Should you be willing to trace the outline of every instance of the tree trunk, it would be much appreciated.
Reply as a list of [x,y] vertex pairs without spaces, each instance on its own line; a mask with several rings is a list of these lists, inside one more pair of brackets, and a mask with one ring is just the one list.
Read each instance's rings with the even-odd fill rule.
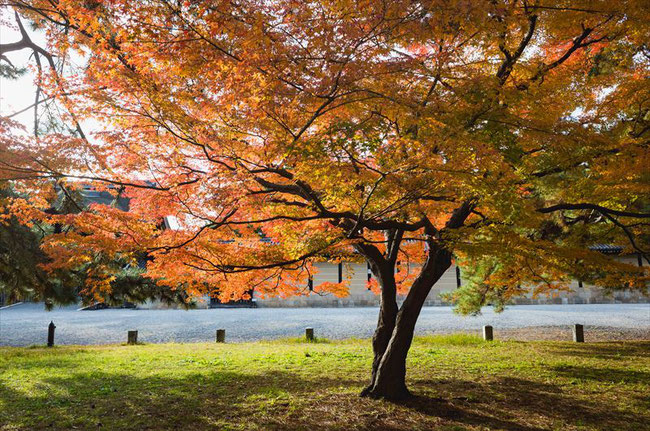
[[376,277],[381,288],[380,307],[377,326],[372,339],[372,343],[374,356],[372,367],[371,381],[367,387],[361,392],[361,396],[367,395],[374,386],[380,362],[387,348],[394,329],[398,311],[396,299],[396,285],[393,266],[388,263],[380,264],[371,263],[371,268]]
[[[373,362],[373,378],[370,387],[366,388],[361,395],[377,398],[396,400],[407,398],[410,394],[405,382],[406,372],[406,359],[413,338],[414,328],[425,300],[433,285],[451,265],[451,254],[445,250],[436,250],[431,252],[420,274],[413,284],[404,302],[398,312],[395,324],[390,338],[377,366]],[[378,354],[375,350],[375,361]]]

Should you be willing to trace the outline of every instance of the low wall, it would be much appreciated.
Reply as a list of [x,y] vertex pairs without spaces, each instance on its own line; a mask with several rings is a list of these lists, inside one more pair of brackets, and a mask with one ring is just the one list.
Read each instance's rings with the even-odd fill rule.
[[[286,298],[256,298],[257,306],[262,307],[336,307],[379,306],[379,296],[367,289],[368,270],[366,264],[352,264],[344,266],[344,278],[349,277],[350,281],[349,295],[343,298],[338,298],[331,294],[321,295],[314,293]],[[573,281],[570,286],[571,291],[555,292],[551,297],[543,295],[533,299],[532,294],[515,299],[514,304],[586,304],[609,303],[650,303],[650,297],[643,295],[636,291],[619,291],[609,294],[601,288],[585,284],[581,286],[578,281]],[[429,306],[442,305],[451,305],[440,298],[440,294],[455,290],[458,285],[456,266],[452,265],[443,275],[433,288],[427,298],[425,305]],[[327,263],[316,264],[320,272],[314,275],[314,285],[324,281],[338,281],[338,265]],[[635,264],[636,257],[622,257],[620,260]],[[398,302],[404,299],[398,296]],[[460,282],[463,282],[461,273]]]
[[[331,294],[322,295],[312,292],[303,295],[286,298],[273,297],[269,298],[254,297],[254,301],[258,307],[366,307],[379,305],[379,296],[367,289],[368,273],[367,264],[343,264],[343,277],[350,280],[349,295],[342,298],[338,298]],[[551,296],[541,296],[534,299],[531,294],[515,299],[514,304],[586,304],[629,303],[650,303],[650,297],[642,295],[638,292],[626,291],[619,291],[609,294],[600,288],[586,284],[582,285],[575,280],[570,286],[571,291],[556,292]],[[441,299],[440,294],[457,289],[459,281],[456,268],[453,264],[435,285],[426,299],[425,305],[429,306],[444,305],[451,305]],[[317,263],[318,272],[313,276],[314,286],[325,281],[338,282],[338,265],[329,263]],[[155,302],[148,302],[138,307],[143,309],[169,308],[166,304]],[[197,302],[197,308],[208,308],[210,302],[208,297],[204,297]],[[623,257],[616,258],[636,265],[636,257]],[[464,283],[461,272],[460,277],[460,283]],[[398,297],[398,302],[402,301],[403,297]]]

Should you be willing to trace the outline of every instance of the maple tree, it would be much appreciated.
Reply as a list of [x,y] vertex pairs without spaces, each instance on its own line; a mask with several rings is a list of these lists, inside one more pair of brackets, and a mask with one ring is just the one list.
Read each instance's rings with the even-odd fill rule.
[[[647,290],[648,268],[617,262],[587,248],[594,243],[622,244],[648,261],[649,182],[648,168],[650,17],[643,1],[389,1],[213,1],[197,2],[113,0],[109,1],[8,1],[11,8],[47,34],[49,56],[60,64],[38,70],[39,89],[50,100],[55,100],[69,129],[29,135],[7,117],[0,120],[0,177],[28,197],[13,199],[6,207],[21,220],[70,226],[66,232],[48,236],[43,248],[51,258],[44,268],[54,272],[93,261],[98,254],[134,261],[145,252],[150,258],[146,276],[192,297],[210,292],[224,301],[247,297],[252,286],[257,294],[287,296],[304,292],[316,260],[366,259],[382,302],[373,342],[372,378],[363,395],[396,399],[407,396],[406,359],[420,310],[432,287],[455,260],[470,273],[469,283],[453,294],[463,312],[473,312],[489,301],[498,306],[533,289],[536,295],[566,288],[571,277],[606,287]],[[132,199],[129,212],[98,204],[74,214],[52,214],[45,211],[57,190],[70,191],[85,183]],[[113,270],[97,260],[85,282],[83,295],[100,298],[113,289]],[[317,293],[347,294],[347,282],[315,285]],[[171,214],[179,220],[179,230],[160,230],[161,219]],[[34,46],[0,45],[2,52]],[[83,124],[93,124],[93,133],[84,133]],[[406,295],[398,307],[397,293]]]
[[[81,289],[87,284],[93,284],[96,279],[95,270],[99,265],[111,274],[111,289],[102,293],[101,298],[93,297],[81,297],[91,303],[99,301],[108,305],[121,306],[130,303],[141,303],[149,300],[153,300],[168,304],[180,304],[188,309],[197,303],[187,296],[183,290],[142,276],[144,272],[142,265],[144,257],[134,264],[133,260],[119,256],[96,253],[83,264],[72,266],[63,266],[46,272],[47,265],[51,262],[51,257],[40,248],[44,239],[49,235],[65,233],[71,227],[57,223],[53,224],[41,223],[35,218],[23,224],[16,216],[11,214],[11,201],[20,197],[8,189],[0,189],[0,216],[3,220],[0,224],[0,296],[11,302],[24,301],[43,301],[47,309],[51,309],[54,305],[68,305],[78,303]],[[62,214],[69,213],[72,204],[64,197],[45,210],[52,214]],[[83,198],[74,196],[79,203],[75,205],[83,206]]]

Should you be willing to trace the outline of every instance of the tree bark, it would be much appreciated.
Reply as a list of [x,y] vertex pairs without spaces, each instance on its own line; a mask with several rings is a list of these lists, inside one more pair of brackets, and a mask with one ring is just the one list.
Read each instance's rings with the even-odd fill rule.
[[[438,242],[444,237],[444,230],[456,229],[462,226],[476,204],[476,200],[470,197],[455,209],[442,230],[438,230],[425,218],[424,231],[427,237],[426,242],[428,248],[427,259],[401,307],[397,309],[394,269],[403,232],[397,229],[386,232],[387,246],[385,254],[380,253],[376,247],[368,244],[356,244],[356,248],[370,263],[374,273],[378,276],[382,291],[380,312],[377,329],[373,338],[374,357],[371,384],[360,393],[364,396],[397,400],[411,396],[405,382],[406,372],[406,360],[412,341],[415,326],[423,305],[432,287],[451,265],[452,253]],[[390,336],[386,342],[389,331]]]
[[380,309],[377,326],[372,339],[372,343],[374,356],[373,360],[370,384],[361,392],[361,396],[365,396],[374,386],[380,362],[387,348],[394,329],[398,311],[396,296],[395,266],[403,233],[402,231],[396,229],[385,232],[387,243],[386,252],[382,254],[377,247],[367,244],[359,244],[355,247],[366,259],[380,287]]
[[371,263],[371,268],[376,277],[381,288],[380,307],[377,326],[372,339],[372,343],[374,356],[372,368],[371,380],[369,384],[360,394],[364,397],[374,386],[380,362],[388,346],[392,333],[393,333],[398,312],[398,308],[396,300],[396,285],[393,266],[386,263],[383,265],[376,265],[375,269]]
[[[391,336],[376,368],[373,362],[373,378],[370,386],[363,391],[362,395],[374,398],[383,398],[391,400],[399,400],[409,397],[410,393],[405,383],[406,371],[406,358],[412,342],[415,325],[427,296],[434,284],[451,265],[451,253],[444,249],[430,250],[429,257],[420,274],[413,284],[404,302],[399,310]],[[375,352],[376,361],[378,352]]]

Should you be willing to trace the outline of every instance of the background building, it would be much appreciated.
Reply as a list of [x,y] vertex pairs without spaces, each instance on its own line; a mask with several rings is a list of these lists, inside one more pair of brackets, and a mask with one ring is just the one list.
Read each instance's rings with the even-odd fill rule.
[[[312,292],[304,295],[287,298],[254,298],[254,302],[261,307],[330,307],[375,306],[379,305],[379,296],[367,289],[368,269],[366,264],[343,265],[343,277],[351,277],[349,296],[342,298],[338,298],[331,294],[322,295]],[[574,304],[597,303],[624,303],[628,302],[643,303],[650,303],[650,297],[643,295],[637,291],[621,290],[610,295],[601,288],[574,280],[570,286],[571,292],[557,292],[550,296],[543,295],[535,298],[530,294],[516,299],[515,304]],[[462,273],[459,268],[452,264],[432,289],[427,298],[425,305],[451,305],[441,298],[440,294],[453,291],[463,283]],[[325,281],[338,282],[339,265],[328,263],[316,263],[319,271],[314,277],[314,285]],[[612,246],[595,246],[598,250],[627,263],[641,265],[641,260],[635,255],[619,255],[623,248]],[[398,296],[398,302],[405,298]]]

